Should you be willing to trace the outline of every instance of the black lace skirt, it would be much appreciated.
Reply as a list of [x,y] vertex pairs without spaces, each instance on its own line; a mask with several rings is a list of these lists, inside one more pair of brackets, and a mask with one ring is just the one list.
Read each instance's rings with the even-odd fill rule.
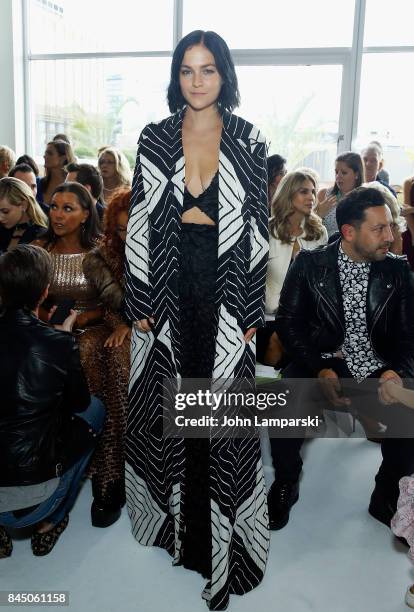
[[[218,316],[215,300],[217,272],[218,246],[218,232],[216,226],[190,224],[184,223],[182,227],[181,240],[181,258],[179,283],[181,347],[180,352],[180,369],[182,378],[211,378],[214,364]],[[206,578],[211,578],[212,543],[209,486],[209,439],[185,439],[185,469],[182,538],[182,563],[186,568],[198,571]]]

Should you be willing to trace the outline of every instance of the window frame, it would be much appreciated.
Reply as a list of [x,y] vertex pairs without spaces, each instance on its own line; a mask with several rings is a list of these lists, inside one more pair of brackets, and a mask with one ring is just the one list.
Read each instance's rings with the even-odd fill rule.
[[[414,46],[363,47],[366,6],[366,0],[355,0],[352,47],[300,48],[286,49],[282,48],[266,49],[230,49],[236,66],[255,65],[259,66],[320,65],[342,65],[342,77],[337,147],[337,153],[352,149],[352,144],[356,138],[358,130],[358,115],[362,59],[364,53],[394,53],[414,51]],[[172,50],[80,53],[32,54],[29,48],[28,0],[22,0],[23,58],[23,71],[25,100],[24,129],[26,150],[33,151],[31,106],[30,101],[30,62],[38,60],[87,59],[134,57],[171,57]],[[183,16],[186,0],[174,0],[172,29],[173,33],[173,49],[182,37],[183,27]]]

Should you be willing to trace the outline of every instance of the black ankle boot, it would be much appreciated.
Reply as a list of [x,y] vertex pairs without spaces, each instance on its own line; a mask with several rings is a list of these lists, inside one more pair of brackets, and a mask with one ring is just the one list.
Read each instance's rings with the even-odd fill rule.
[[93,477],[92,482],[92,489],[94,500],[91,507],[91,521],[93,526],[103,528],[110,526],[120,518],[122,508],[125,503],[125,494],[124,481],[113,481],[105,486],[104,493]]
[[390,528],[391,520],[395,513],[397,508],[397,499],[392,500],[380,486],[376,485],[371,496],[371,498],[368,510],[369,514],[377,520],[381,522],[385,525]]
[[283,528],[288,522],[291,508],[297,501],[299,497],[299,482],[282,482],[275,480],[270,489],[268,494],[269,528],[272,530],[278,530]]

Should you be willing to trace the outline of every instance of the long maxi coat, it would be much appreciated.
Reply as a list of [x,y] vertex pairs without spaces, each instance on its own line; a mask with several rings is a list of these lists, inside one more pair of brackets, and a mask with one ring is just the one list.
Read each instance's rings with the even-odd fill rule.
[[[183,438],[162,438],[163,379],[180,377],[178,290],[179,247],[185,178],[185,162],[182,143],[182,122],[185,109],[162,121],[146,126],[140,136],[132,192],[126,251],[126,308],[129,318],[134,321],[154,316],[156,323],[150,334],[133,331],[129,408],[126,441],[126,483],[128,507],[134,536],[142,544],[164,547],[180,564],[184,470],[185,460]],[[265,140],[253,125],[225,111],[219,154],[219,182],[218,265],[216,300],[219,316],[213,379],[253,378],[255,370],[255,342],[245,343],[243,336],[247,328],[263,326],[265,282],[268,247],[268,214]],[[202,594],[211,610],[225,609],[231,593],[243,594],[260,584],[266,565],[269,542],[267,506],[259,439],[214,439],[210,440],[209,479],[212,534],[212,575]]]

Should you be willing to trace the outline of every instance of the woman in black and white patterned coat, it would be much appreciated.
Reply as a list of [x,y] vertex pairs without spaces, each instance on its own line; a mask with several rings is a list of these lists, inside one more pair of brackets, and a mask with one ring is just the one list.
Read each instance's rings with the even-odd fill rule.
[[243,594],[259,584],[264,574],[269,542],[266,494],[258,439],[212,438],[208,440],[162,438],[163,379],[168,378],[253,378],[255,365],[255,330],[264,323],[264,299],[268,241],[266,156],[265,141],[254,126],[229,112],[240,102],[234,66],[226,43],[216,33],[197,31],[185,36],[173,54],[168,100],[173,116],[145,127],[139,139],[127,239],[126,302],[128,317],[135,322],[133,337],[129,412],[126,443],[126,491],[133,532],[140,544],[162,546],[174,557],[174,563],[198,571],[209,580],[202,594],[211,610],[225,609],[231,593]]

